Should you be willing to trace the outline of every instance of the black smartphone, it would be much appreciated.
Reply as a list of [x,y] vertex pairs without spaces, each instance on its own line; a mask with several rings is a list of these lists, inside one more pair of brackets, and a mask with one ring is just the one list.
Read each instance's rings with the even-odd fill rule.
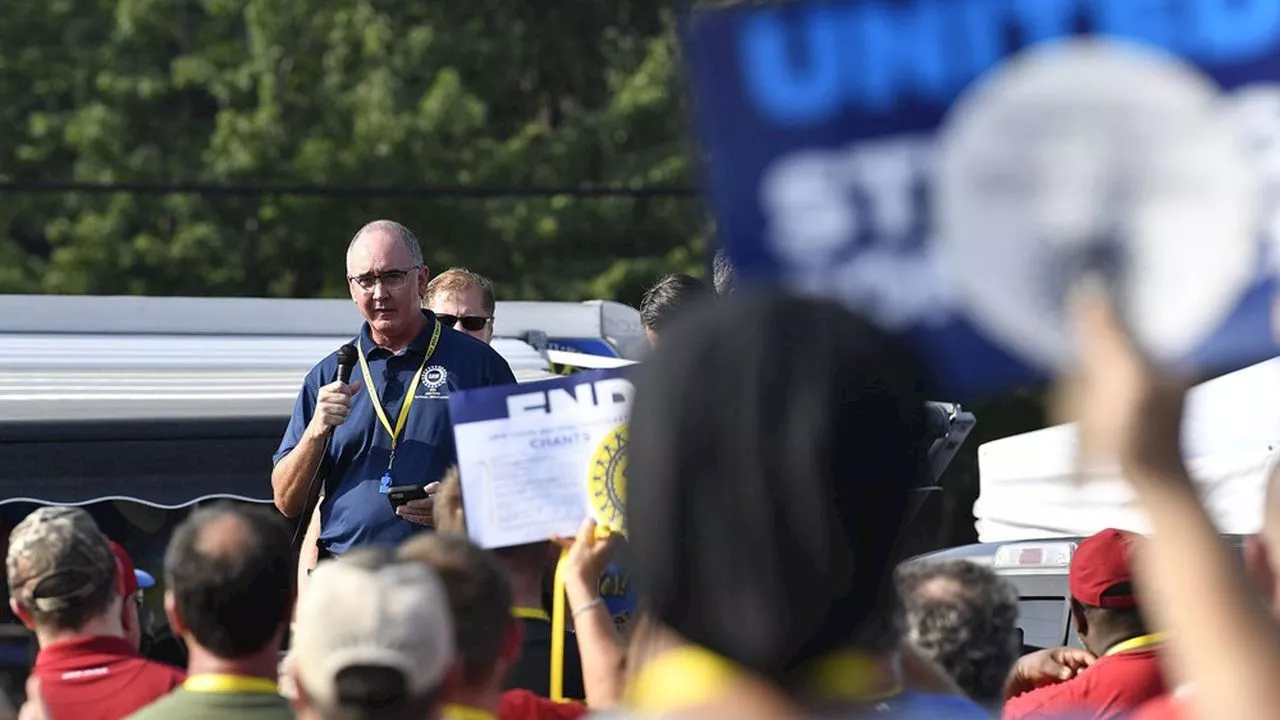
[[412,500],[428,498],[428,495],[423,485],[392,486],[388,492],[388,499],[392,507],[398,507]]

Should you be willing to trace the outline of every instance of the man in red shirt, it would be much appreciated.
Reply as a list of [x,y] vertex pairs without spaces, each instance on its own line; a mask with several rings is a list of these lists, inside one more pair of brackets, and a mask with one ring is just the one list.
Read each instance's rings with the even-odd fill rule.
[[503,690],[506,675],[519,656],[522,643],[521,627],[511,615],[512,591],[506,571],[493,555],[473,544],[463,535],[434,533],[415,536],[402,544],[398,552],[402,559],[422,563],[432,568],[441,578],[453,618],[460,669],[460,679],[444,693],[443,720],[574,720],[587,715],[587,706],[578,702],[555,702],[523,689]]
[[38,678],[49,713],[56,718],[116,720],[164,695],[183,682],[183,671],[142,658],[126,634],[123,603],[132,601],[121,596],[127,582],[118,582],[118,561],[108,542],[87,512],[78,508],[48,507],[36,510],[13,529],[5,562],[12,610],[36,635],[40,648],[32,673]]
[[[1160,637],[1148,630],[1138,608],[1130,566],[1133,547],[1140,536],[1115,529],[1106,529],[1082,541],[1073,556],[1068,576],[1072,617],[1078,634],[1088,651],[1098,658],[1089,666],[1068,679],[1033,689],[1022,687],[1013,681],[1003,712],[1003,720],[1026,720],[1034,718],[1069,717],[1081,720],[1121,717],[1165,691],[1165,683],[1157,652]],[[1014,678],[1019,677],[1019,668],[1015,667]]]

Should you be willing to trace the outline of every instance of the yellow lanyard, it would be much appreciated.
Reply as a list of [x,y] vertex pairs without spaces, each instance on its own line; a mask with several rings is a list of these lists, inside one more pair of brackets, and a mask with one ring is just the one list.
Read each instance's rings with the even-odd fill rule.
[[443,708],[443,716],[444,720],[495,720],[494,715],[487,711],[475,707],[452,704],[446,704]]
[[567,567],[568,547],[561,551],[553,576],[553,604],[551,622],[551,634],[550,699],[560,703],[565,700],[563,691],[564,683],[565,622],[566,600],[565,590]]
[[407,422],[409,411],[415,397],[417,387],[428,361],[433,354],[441,333],[441,324],[435,320],[431,339],[421,364],[407,388],[394,429],[380,400],[362,346],[362,342],[357,343],[358,356],[366,388],[371,398],[374,409],[378,419],[389,435],[391,442],[391,458],[393,459],[398,440]]
[[[563,691],[566,597],[565,592],[568,550],[567,548],[561,551],[553,576],[553,603],[551,617],[551,656],[550,679],[550,699],[557,702],[565,702]],[[596,537],[600,539],[607,538],[612,532],[607,526],[597,526]]]
[[[661,654],[646,664],[634,678],[627,692],[628,703],[632,709],[645,714],[665,714],[680,709],[700,706],[731,693],[733,684],[742,676],[742,671],[732,662],[706,650],[693,646],[684,646]],[[904,691],[900,683],[886,684],[875,659],[865,654],[845,651],[834,653],[817,661],[806,689],[815,697],[827,700],[873,703],[885,700]]]
[[551,622],[551,617],[544,609],[531,607],[513,607],[511,613],[514,618],[534,620],[538,620],[546,622]]
[[1142,635],[1117,644],[1113,646],[1104,653],[1104,657],[1129,651],[1145,648],[1163,642],[1165,638],[1163,633],[1152,633],[1150,634]]
[[188,677],[183,684],[184,690],[195,692],[218,693],[262,694],[278,694],[278,684],[274,681],[263,678],[239,675],[225,674],[201,674]]

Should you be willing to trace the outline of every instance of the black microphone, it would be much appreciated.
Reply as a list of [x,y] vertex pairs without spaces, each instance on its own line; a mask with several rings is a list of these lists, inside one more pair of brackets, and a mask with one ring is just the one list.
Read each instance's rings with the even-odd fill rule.
[[351,375],[354,367],[357,361],[357,350],[353,344],[348,343],[340,347],[337,352],[338,366],[338,371],[337,380],[344,384],[349,384]]

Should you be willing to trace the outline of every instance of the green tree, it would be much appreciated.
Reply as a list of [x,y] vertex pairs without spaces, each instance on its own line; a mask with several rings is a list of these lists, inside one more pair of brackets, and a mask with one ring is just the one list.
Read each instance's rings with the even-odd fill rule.
[[[19,51],[0,67],[0,150],[6,179],[141,183],[189,182],[398,188],[429,186],[528,187],[687,185],[691,183],[673,15],[659,3],[628,2],[549,4],[498,2],[402,4],[379,0],[339,0],[321,5],[301,0],[63,0],[23,6],[7,18],[5,32]],[[341,252],[354,229],[374,217],[398,218],[420,233],[433,267],[465,264],[493,276],[507,297],[577,299],[589,296],[635,300],[640,289],[662,271],[699,271],[704,250],[700,201],[688,198],[350,196],[346,197],[118,194],[6,195],[0,203],[0,290],[72,293],[307,296],[342,294]]]

